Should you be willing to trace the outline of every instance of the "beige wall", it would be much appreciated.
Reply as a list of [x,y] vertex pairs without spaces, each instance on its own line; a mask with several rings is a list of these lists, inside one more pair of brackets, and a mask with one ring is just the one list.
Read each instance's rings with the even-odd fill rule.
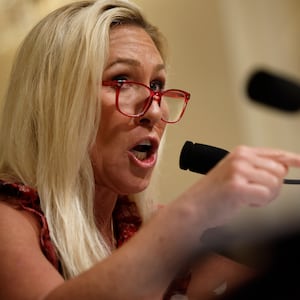
[[[231,83],[229,87],[232,91],[235,106],[239,112],[239,120],[237,125],[242,127],[242,142],[256,146],[267,146],[278,147],[293,151],[300,152],[300,145],[298,135],[300,124],[300,113],[288,114],[260,106],[255,105],[247,100],[244,94],[245,81],[250,71],[260,66],[267,67],[287,75],[292,76],[300,82],[300,23],[300,2],[296,0],[263,0],[245,1],[234,0],[230,1],[219,1],[224,27],[224,35],[227,46],[227,56],[231,74]],[[245,215],[256,218],[268,219],[271,223],[289,222],[294,217],[300,219],[299,186],[291,186],[285,185],[278,201],[262,210],[246,210]],[[300,178],[300,170],[292,169],[288,177]]]
[[[168,201],[201,176],[178,170],[178,159],[181,148],[185,140],[206,143],[230,149],[240,143],[256,146],[272,146],[300,152],[300,144],[297,133],[300,127],[300,114],[290,115],[257,105],[248,100],[244,92],[249,72],[261,66],[267,67],[293,76],[300,81],[300,2],[296,0],[217,0],[183,1],[179,0],[167,1],[157,1],[137,0],[146,10],[149,16],[167,35],[171,48],[172,67],[171,80],[174,85],[189,89],[193,96],[188,110],[181,124],[169,127],[168,135],[169,139],[161,181],[163,199]],[[285,185],[278,201],[264,209],[247,209],[233,222],[246,222],[248,217],[257,220],[267,220],[272,223],[289,221],[293,216],[300,219],[300,203],[299,199],[300,187]],[[300,178],[300,170],[291,170],[290,177]]]
[[[289,115],[254,105],[244,95],[245,82],[249,71],[257,66],[264,65],[293,75],[300,79],[299,35],[300,27],[300,2],[296,0],[190,0],[135,0],[145,11],[150,19],[159,26],[169,40],[171,56],[170,85],[191,91],[192,98],[181,124],[168,126],[168,142],[164,156],[160,183],[161,197],[162,201],[170,201],[202,175],[179,170],[178,166],[179,154],[183,143],[187,140],[223,147],[229,150],[241,143],[257,146],[273,146],[300,152],[300,145],[297,134],[300,127],[300,115]],[[0,19],[0,61],[1,65],[0,86],[0,96],[3,93],[14,50],[22,37],[32,24],[49,10],[69,1],[57,0],[40,1],[18,0],[0,0],[2,8]],[[294,186],[285,186],[278,202],[259,213],[255,211],[256,217],[270,217],[270,220],[277,220],[292,212],[298,213],[300,202],[298,198],[300,187]],[[294,170],[291,175],[300,177],[300,171]],[[242,218],[254,213],[246,210]]]

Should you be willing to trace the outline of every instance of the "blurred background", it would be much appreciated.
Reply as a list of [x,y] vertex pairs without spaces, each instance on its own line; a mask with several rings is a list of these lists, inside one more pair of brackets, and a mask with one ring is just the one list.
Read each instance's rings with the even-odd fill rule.
[[[204,176],[179,169],[179,156],[185,140],[212,145],[230,150],[240,144],[282,148],[300,153],[300,140],[298,136],[300,129],[300,114],[296,113],[290,114],[257,104],[249,100],[245,92],[247,80],[251,72],[262,67],[291,76],[300,81],[300,0],[186,0],[134,0],[142,8],[150,20],[157,25],[168,39],[170,51],[170,61],[169,86],[190,91],[192,96],[185,115],[179,124],[169,126],[167,134],[168,141],[163,158],[159,184],[161,202],[169,202],[195,181]],[[55,8],[71,1],[67,0],[0,0],[0,62],[1,66],[0,81],[0,97],[4,94],[15,50],[24,36],[39,19]],[[231,224],[246,222],[249,217],[253,220],[267,220],[271,223],[276,223],[293,218],[300,220],[300,185],[285,185],[278,200],[267,207],[262,209],[247,208]],[[300,170],[291,170],[289,177],[300,178]]]

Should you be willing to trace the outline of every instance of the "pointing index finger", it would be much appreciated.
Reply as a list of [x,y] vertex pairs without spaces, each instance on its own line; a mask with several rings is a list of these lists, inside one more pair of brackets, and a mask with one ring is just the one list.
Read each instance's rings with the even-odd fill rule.
[[300,154],[299,154],[292,152],[278,149],[262,148],[256,148],[257,152],[257,154],[266,158],[274,159],[274,160],[287,166],[300,167]]

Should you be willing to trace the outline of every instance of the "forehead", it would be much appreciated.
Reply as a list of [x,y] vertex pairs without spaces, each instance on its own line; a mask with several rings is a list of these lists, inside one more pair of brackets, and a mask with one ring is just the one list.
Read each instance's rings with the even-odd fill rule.
[[124,24],[115,27],[111,29],[110,33],[109,46],[109,60],[120,58],[125,56],[129,58],[136,59],[145,59],[145,62],[154,62],[158,64],[163,64],[163,60],[158,49],[153,41],[147,32],[142,28],[136,25],[132,25]]

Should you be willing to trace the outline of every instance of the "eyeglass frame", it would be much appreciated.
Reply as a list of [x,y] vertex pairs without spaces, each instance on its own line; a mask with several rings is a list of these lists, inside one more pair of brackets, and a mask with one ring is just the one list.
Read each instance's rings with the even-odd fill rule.
[[[142,83],[133,81],[123,80],[122,81],[118,80],[109,80],[107,81],[102,81],[102,85],[105,86],[115,87],[116,89],[116,95],[115,102],[117,110],[122,114],[128,117],[134,118],[138,118],[141,117],[146,114],[146,113],[151,106],[153,100],[157,101],[160,107],[160,105],[162,96],[167,93],[171,92],[175,92],[182,93],[183,97],[184,105],[178,118],[174,121],[168,121],[162,118],[161,119],[164,123],[172,124],[176,123],[180,121],[184,113],[191,95],[190,94],[190,93],[180,89],[169,89],[161,91],[155,91],[148,86]],[[136,84],[144,87],[149,91],[150,95],[146,100],[145,98],[145,104],[143,109],[141,113],[135,114],[128,114],[122,111],[119,106],[119,96],[121,88],[123,84]],[[155,95],[159,99],[154,99]]]

